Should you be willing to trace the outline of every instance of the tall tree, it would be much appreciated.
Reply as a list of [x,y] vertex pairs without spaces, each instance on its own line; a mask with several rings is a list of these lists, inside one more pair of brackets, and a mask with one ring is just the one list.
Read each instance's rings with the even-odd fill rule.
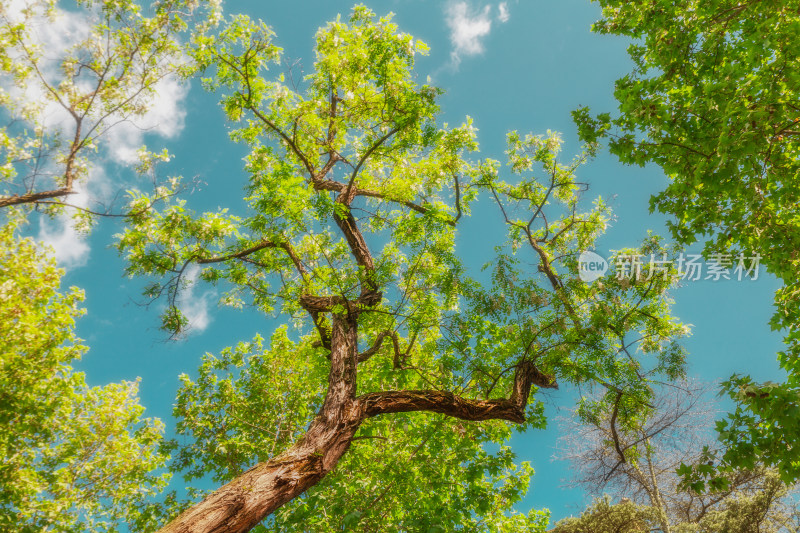
[[[597,32],[627,36],[637,40],[628,49],[635,66],[631,73],[617,81],[615,95],[619,103],[619,115],[603,114],[593,117],[585,107],[574,112],[583,138],[592,141],[608,135],[610,149],[625,163],[641,165],[656,162],[672,180],[665,190],[652,198],[651,208],[674,216],[670,223],[673,237],[685,246],[704,238],[706,256],[728,265],[738,253],[759,254],[764,266],[784,283],[776,294],[776,311],[770,322],[771,328],[785,330],[786,350],[777,354],[780,364],[790,375],[784,384],[757,384],[747,376],[734,376],[722,386],[739,405],[719,427],[723,451],[719,458],[723,470],[752,467],[754,456],[778,468],[786,481],[800,478],[800,449],[791,445],[800,436],[800,388],[800,349],[798,283],[800,236],[796,209],[800,196],[797,177],[800,170],[800,79],[796,73],[800,54],[797,36],[800,18],[796,3],[788,1],[750,2],[736,0],[676,2],[600,0],[604,17],[593,27]],[[698,489],[705,487],[709,470],[686,478]],[[725,482],[724,477],[710,476],[715,486]]]
[[[142,511],[146,499],[163,489],[169,476],[162,470],[168,457],[159,448],[164,426],[156,419],[145,419],[137,397],[138,381],[90,387],[72,365],[87,350],[74,333],[74,320],[82,314],[80,290],[59,291],[62,270],[57,269],[51,253],[24,236],[25,222],[35,209],[55,215],[74,203],[74,195],[85,191],[91,169],[102,157],[102,139],[125,122],[142,116],[151,109],[154,92],[166,78],[178,75],[185,64],[178,39],[192,13],[213,17],[214,2],[167,0],[144,8],[131,1],[80,1],[67,12],[53,0],[0,1],[0,116],[6,125],[0,129],[0,342],[0,418],[3,428],[0,445],[0,529],[11,531],[115,531],[127,524],[134,529],[150,515]],[[79,223],[89,223],[93,205],[87,202],[77,202]],[[143,172],[164,154],[142,154]],[[156,199],[170,191],[156,188]]]
[[[194,213],[183,199],[169,200],[164,208],[152,208],[152,196],[138,192],[131,202],[130,226],[119,236],[119,248],[129,261],[129,274],[153,276],[149,296],[168,294],[172,303],[164,316],[164,328],[178,333],[187,323],[174,301],[191,269],[199,269],[199,279],[227,287],[227,302],[285,316],[296,330],[276,336],[266,352],[257,341],[207,361],[198,384],[187,379],[177,410],[186,418],[180,428],[198,438],[198,449],[208,452],[212,439],[222,439],[215,455],[183,454],[183,462],[196,474],[214,472],[225,484],[166,525],[162,532],[247,531],[329,475],[351,447],[357,447],[349,467],[376,468],[359,460],[358,448],[397,417],[416,429],[427,421],[408,413],[438,413],[444,430],[423,437],[452,446],[479,428],[463,422],[503,421],[521,426],[540,419],[540,406],[528,400],[537,389],[555,387],[558,382],[593,383],[622,394],[632,405],[644,410],[650,394],[647,379],[654,374],[674,379],[683,373],[684,354],[676,341],[686,330],[669,312],[670,274],[608,280],[588,285],[577,277],[577,257],[605,228],[609,212],[601,200],[585,207],[575,173],[583,156],[566,165],[558,161],[560,138],[509,135],[510,183],[500,180],[500,164],[489,160],[476,165],[465,157],[478,148],[470,121],[455,129],[436,125],[438,89],[414,82],[414,57],[427,47],[363,7],[355,7],[348,24],[338,19],[317,32],[315,68],[300,87],[287,85],[282,74],[268,78],[268,67],[281,57],[268,27],[242,16],[232,17],[221,30],[197,33],[194,55],[208,89],[224,91],[223,108],[236,127],[231,138],[248,146],[245,212]],[[468,277],[455,248],[456,229],[479,193],[493,197],[510,232],[491,265],[491,284],[485,286]],[[216,420],[252,427],[258,440],[264,435],[257,406],[307,402],[290,420],[280,410],[267,410],[264,422],[278,424],[272,451],[243,441]],[[290,360],[283,368],[308,370],[277,388],[267,386],[275,353]],[[641,253],[667,252],[654,237],[644,244]],[[632,346],[651,357],[636,358]]]
[[[290,532],[300,530],[319,533],[337,530],[369,533],[398,531],[543,531],[549,513],[532,511],[526,515],[512,510],[526,491],[533,472],[529,464],[515,465],[515,456],[505,444],[513,428],[503,422],[453,423],[444,415],[432,413],[407,413],[367,420],[358,431],[350,448],[330,474],[300,497],[281,508],[253,531]],[[196,379],[190,380],[186,375],[176,403],[179,437],[175,441],[173,470],[184,471],[187,482],[210,475],[215,483],[227,482],[246,471],[249,467],[281,453],[303,434],[323,398],[327,367],[325,359],[316,356],[310,339],[303,343],[292,342],[285,327],[276,331],[268,345],[260,338],[214,355],[207,355]],[[528,427],[540,427],[545,422],[540,410],[528,418]]]

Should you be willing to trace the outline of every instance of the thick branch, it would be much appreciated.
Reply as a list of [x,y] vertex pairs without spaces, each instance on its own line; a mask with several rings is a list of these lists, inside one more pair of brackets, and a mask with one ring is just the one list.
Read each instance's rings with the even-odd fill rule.
[[328,391],[322,407],[303,438],[285,453],[269,461],[259,464],[216,491],[164,527],[159,533],[243,533],[250,530],[267,516],[320,481],[338,462],[349,447],[360,424],[368,417],[397,412],[422,411],[436,412],[463,419],[475,421],[497,419],[520,423],[524,422],[524,411],[532,385],[551,388],[555,386],[553,379],[543,374],[530,361],[522,361],[517,367],[513,392],[509,399],[483,400],[465,399],[448,392],[434,391],[396,391],[366,394],[356,399],[357,343],[357,318],[349,313],[333,313],[332,318],[332,349]]
[[391,391],[376,393],[368,393],[358,398],[364,405],[366,414],[371,417],[383,414],[424,411],[440,413],[449,416],[470,421],[505,420],[520,424],[525,421],[523,409],[507,399],[495,399],[489,400],[467,399],[446,391],[426,390],[408,390],[406,391]]
[[626,458],[621,447],[619,437],[616,428],[616,422],[618,415],[619,404],[622,397],[622,392],[617,392],[615,403],[610,422],[610,428],[615,449],[619,457],[621,462],[626,463]]
[[[162,528],[158,533],[243,533],[249,531],[270,514],[317,483],[333,469],[348,448],[362,420],[361,414],[351,401],[338,405],[334,412],[324,409],[312,423],[305,437],[286,452],[268,461],[257,465],[211,494]],[[339,400],[332,400],[330,404],[326,401],[326,405],[332,405]]]
[[348,312],[356,314],[367,307],[373,307],[382,301],[382,293],[379,291],[370,291],[363,294],[355,300],[349,300],[341,296],[336,295],[332,296],[316,296],[307,294],[300,297],[299,302],[302,308],[311,313],[330,312],[337,306],[343,306]]
[[67,196],[75,193],[75,192],[66,188],[34,193],[29,193],[21,195],[16,195],[0,197],[0,208],[2,208],[14,205],[19,205],[29,203],[34,203],[43,200]]
[[456,218],[452,222],[453,227],[457,221],[462,217],[461,200],[461,196],[460,185],[458,177],[455,173],[454,176],[454,181],[455,201],[457,212]]
[[324,316],[320,316],[320,311],[308,311],[317,330],[320,336],[320,340],[318,345],[315,340],[314,346],[319,346],[327,350],[331,350],[331,344],[330,329],[325,320]]
[[229,254],[216,256],[205,258],[197,258],[196,261],[199,264],[209,264],[223,262],[232,259],[239,259],[245,257],[263,249],[282,247],[282,243],[276,243],[272,241],[262,241],[262,242],[243,250]]
[[359,267],[363,268],[366,279],[366,283],[362,285],[362,294],[377,291],[377,285],[374,278],[374,262],[369,249],[364,238],[357,225],[355,218],[352,214],[348,205],[340,201],[342,195],[340,194],[333,217],[335,222],[344,235],[351,252]]
[[541,262],[539,266],[539,271],[545,274],[550,282],[554,290],[557,291],[562,287],[562,283],[555,273],[548,257],[545,251],[539,244],[536,239],[533,238],[532,235],[528,234],[529,242],[539,256]]
[[328,389],[323,405],[304,437],[283,454],[254,467],[214,492],[161,529],[159,533],[244,533],[253,528],[267,516],[317,483],[333,469],[348,448],[364,417],[360,404],[355,401],[357,357],[357,325],[354,315],[333,313],[331,333],[332,349]]
[[463,398],[447,391],[425,390],[390,391],[364,394],[357,399],[362,403],[365,415],[369,417],[391,413],[425,411],[439,413],[468,421],[505,420],[516,423],[525,423],[524,413],[532,385],[544,388],[557,388],[554,379],[540,372],[531,362],[523,361],[518,365],[515,377],[514,390],[509,398],[484,400]]

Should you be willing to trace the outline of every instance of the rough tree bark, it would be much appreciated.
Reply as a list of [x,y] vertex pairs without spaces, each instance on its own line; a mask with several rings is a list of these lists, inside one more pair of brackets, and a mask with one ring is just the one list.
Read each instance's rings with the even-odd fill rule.
[[[284,453],[254,467],[214,492],[161,529],[159,533],[238,533],[248,531],[270,514],[318,482],[333,469],[349,447],[358,428],[367,418],[384,414],[418,411],[436,412],[469,421],[504,420],[516,423],[525,422],[524,413],[532,386],[555,388],[555,382],[537,369],[532,362],[523,360],[517,365],[513,391],[509,398],[484,400],[463,398],[446,391],[430,390],[409,390],[376,392],[357,396],[356,383],[358,362],[368,359],[358,352],[358,316],[363,309],[376,306],[381,300],[382,294],[374,289],[369,277],[360,297],[353,302],[338,296],[304,296],[300,304],[313,316],[329,312],[332,320],[329,340],[331,351],[328,390],[322,407],[310,425],[305,436]],[[372,260],[363,238],[351,217],[343,216],[339,226],[348,237],[348,241],[358,262],[372,270]],[[335,306],[340,306],[345,312],[332,312]]]
[[268,461],[257,465],[222,487],[182,514],[161,530],[162,533],[184,532],[229,533],[248,531],[271,513],[322,479],[336,464],[347,449],[363,418],[363,409],[355,397],[357,354],[357,313],[347,313],[343,315],[333,314],[331,337],[332,352],[328,391],[323,405],[303,438],[284,453]]

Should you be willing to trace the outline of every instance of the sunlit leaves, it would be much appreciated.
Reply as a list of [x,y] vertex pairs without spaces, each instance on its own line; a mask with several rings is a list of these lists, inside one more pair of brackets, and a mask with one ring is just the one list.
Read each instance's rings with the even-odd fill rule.
[[[185,377],[176,408],[180,431],[190,442],[175,442],[177,465],[190,480],[208,475],[220,483],[279,453],[301,436],[325,398],[331,348],[331,317],[348,313],[358,322],[356,393],[432,389],[471,399],[510,398],[517,370],[531,362],[544,373],[537,384],[552,387],[559,381],[620,389],[643,405],[651,376],[678,376],[683,370],[682,352],[674,344],[684,330],[668,311],[672,277],[631,281],[613,279],[589,286],[578,278],[576,257],[604,232],[611,214],[601,198],[587,206],[577,172],[586,155],[562,163],[560,136],[509,135],[508,170],[491,159],[477,164],[468,159],[477,149],[476,131],[469,117],[458,127],[437,124],[437,89],[417,83],[413,70],[415,56],[426,48],[391,22],[358,5],[346,23],[340,17],[317,32],[314,70],[302,80],[275,72],[281,56],[268,26],[241,16],[229,18],[222,27],[207,26],[193,38],[193,54],[209,89],[221,92],[221,105],[233,127],[231,139],[248,147],[243,184],[246,206],[203,213],[193,211],[187,199],[172,199],[156,209],[150,197],[134,192],[130,206],[136,212],[117,244],[129,262],[128,273],[154,277],[147,296],[169,296],[165,325],[178,334],[186,323],[174,302],[194,267],[197,279],[220,285],[234,305],[252,304],[265,313],[279,315],[294,328],[280,328],[267,347],[260,338],[205,358],[196,378]],[[419,412],[365,420],[337,468],[318,485],[267,520],[266,528],[369,531],[541,531],[545,513],[515,514],[510,509],[521,498],[532,470],[526,465],[516,466],[506,445],[513,429],[505,423],[466,424]],[[496,199],[509,228],[508,244],[498,246],[489,283],[470,279],[455,246],[460,220],[471,215],[470,204],[481,195]],[[540,428],[545,424],[543,402],[525,399],[527,421],[517,429]],[[649,238],[642,250],[661,252],[660,242]],[[365,304],[364,297],[380,294],[380,301]]]
[[[567,165],[559,162],[560,137],[550,131],[547,136],[522,136],[513,131],[508,137],[509,168],[518,178],[508,182],[499,180],[500,165],[490,161],[482,167],[481,185],[491,191],[508,226],[508,248],[497,247],[498,253],[490,265],[491,286],[468,285],[465,292],[470,305],[455,318],[448,337],[461,355],[462,372],[468,371],[478,390],[501,390],[514,377],[510,371],[521,356],[537,362],[537,367],[549,372],[556,381],[601,386],[611,394],[621,392],[637,406],[631,411],[642,416],[651,392],[647,381],[659,377],[671,380],[684,375],[685,353],[678,342],[688,331],[670,312],[671,301],[668,291],[675,285],[675,272],[667,270],[656,275],[631,277],[612,273],[589,284],[578,277],[578,255],[592,248],[610,220],[610,211],[600,198],[588,205],[583,197],[586,187],[576,176],[585,157],[580,156]],[[633,254],[671,255],[676,253],[651,236],[639,249],[620,250],[608,260],[614,265],[618,257]]]
[[226,349],[217,356],[207,354],[195,380],[183,374],[174,414],[180,421],[177,428],[178,434],[192,438],[192,445],[179,446],[180,439],[170,446],[178,450],[173,468],[183,472],[187,481],[202,477],[210,470],[215,481],[226,481],[257,463],[279,454],[299,437],[317,410],[326,382],[327,370],[317,356],[309,341],[294,343],[288,337],[285,329],[280,329],[272,336],[270,349],[265,349],[261,338]]
[[[280,59],[280,50],[272,44],[272,33],[265,25],[242,16],[233,17],[219,30],[210,25],[193,36],[193,55],[209,89],[221,91],[224,111],[238,128],[231,133],[233,140],[249,145],[251,151],[246,160],[248,212],[242,215],[192,213],[183,199],[171,201],[160,211],[149,208],[154,199],[136,192],[129,207],[137,215],[118,243],[129,260],[129,274],[168,276],[169,281],[148,292],[152,295],[168,294],[175,300],[188,263],[210,261],[203,272],[207,279],[223,285],[236,302],[253,303],[268,312],[296,313],[299,295],[335,293],[352,296],[366,274],[351,258],[347,243],[339,235],[333,219],[352,213],[363,227],[370,243],[389,240],[396,245],[375,256],[377,278],[387,295],[398,296],[407,310],[395,310],[416,317],[416,322],[435,323],[439,305],[455,306],[455,293],[439,282],[460,269],[453,253],[453,221],[467,213],[477,191],[469,185],[477,172],[463,155],[478,148],[470,120],[458,128],[440,128],[434,123],[436,89],[416,84],[412,71],[414,54],[424,50],[424,45],[399,32],[389,17],[378,19],[365,8],[357,7],[348,23],[334,21],[318,33],[316,70],[301,83],[288,84],[283,74],[271,75],[270,67]],[[348,187],[357,195],[348,210],[333,198]],[[236,253],[268,241],[276,245],[236,258]],[[166,318],[165,326],[183,327],[178,315]],[[436,296],[440,284],[448,294]]]
[[641,506],[630,501],[614,504],[609,496],[594,500],[591,506],[578,517],[572,517],[559,521],[551,532],[556,533],[581,533],[590,531],[594,533],[637,533],[657,528],[659,524],[657,510],[651,507]]
[[[347,527],[352,531],[395,531],[398,527],[416,531],[484,531],[488,526],[498,531],[543,531],[547,513],[532,511],[527,517],[511,510],[512,505],[522,498],[533,472],[529,465],[514,465],[514,454],[505,445],[492,454],[484,448],[489,442],[501,443],[510,437],[511,428],[504,423],[453,423],[440,415],[407,414],[369,420],[359,431],[351,447],[334,472],[303,496],[284,507],[254,531],[294,531],[301,523],[306,530],[320,533]],[[327,366],[308,338],[294,343],[283,327],[272,336],[270,349],[265,348],[260,337],[214,355],[207,354],[196,378],[183,377],[174,414],[179,418],[179,438],[170,445],[176,452],[175,469],[183,472],[187,482],[210,473],[215,481],[225,482],[258,462],[274,457],[300,437],[317,410],[326,384]],[[397,370],[383,370],[382,356],[376,356],[363,375],[372,380],[385,371],[401,375]],[[413,374],[402,376],[401,386],[423,388],[426,382]],[[533,412],[531,419],[541,421],[542,413]],[[362,390],[370,389],[368,381]]]
[[[0,8],[0,72],[5,90],[0,91],[3,118],[9,123],[0,136],[0,157],[2,161],[0,206],[38,203],[55,213],[61,212],[61,203],[70,203],[69,196],[80,190],[84,191],[90,168],[90,157],[96,157],[101,147],[100,140],[121,123],[142,118],[151,108],[158,89],[165,82],[190,73],[178,37],[187,27],[185,17],[202,13],[213,19],[218,8],[216,1],[162,0],[145,9],[131,1],[80,1],[75,11],[62,10],[52,0],[24,0],[20,2],[3,2]],[[89,221],[84,211],[80,222],[86,227]]]
[[144,408],[137,402],[138,383],[125,382],[98,387],[87,387],[83,374],[74,372],[71,365],[87,350],[74,335],[74,321],[83,311],[78,307],[83,295],[74,287],[68,292],[59,291],[61,272],[50,255],[40,251],[32,241],[17,236],[19,218],[12,215],[12,221],[0,229],[0,328],[0,383],[1,387],[0,418],[6,430],[0,438],[0,483],[3,489],[0,499],[0,528],[11,531],[115,531],[125,523],[140,519],[137,507],[147,497],[159,492],[166,483],[166,476],[155,473],[167,460],[158,450],[163,426],[160,421],[142,418]]

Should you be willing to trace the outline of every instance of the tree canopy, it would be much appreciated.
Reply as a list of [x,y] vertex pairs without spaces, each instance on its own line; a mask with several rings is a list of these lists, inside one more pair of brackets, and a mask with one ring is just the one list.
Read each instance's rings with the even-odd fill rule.
[[777,471],[757,463],[750,469],[737,471],[724,489],[700,494],[682,487],[681,465],[697,465],[704,459],[703,449],[713,440],[713,426],[708,423],[715,417],[716,406],[707,397],[710,386],[684,381],[655,387],[652,412],[630,424],[619,423],[629,417],[625,404],[600,405],[590,409],[580,409],[566,421],[562,431],[559,458],[571,463],[573,475],[570,484],[583,487],[590,495],[606,494],[603,498],[597,498],[581,516],[560,520],[552,532],[559,533],[583,531],[597,533],[617,531],[656,531],[667,533],[774,532],[788,533],[797,530],[799,517],[796,507],[796,494],[781,481]]
[[0,350],[2,369],[0,376],[0,419],[5,429],[0,436],[0,487],[0,527],[9,531],[34,531],[53,530],[75,532],[113,528],[118,524],[137,520],[139,506],[163,489],[168,479],[157,471],[166,464],[167,456],[158,450],[164,424],[157,420],[142,418],[144,408],[138,403],[136,382],[125,382],[98,387],[88,387],[83,373],[73,371],[72,365],[86,350],[74,333],[74,320],[82,314],[79,305],[83,294],[74,287],[67,292],[58,291],[61,274],[51,254],[40,251],[32,240],[18,237],[20,217],[11,215],[13,219],[0,228]]
[[[508,133],[505,162],[481,155],[471,118],[454,127],[440,121],[441,89],[419,82],[414,63],[429,47],[362,5],[322,27],[315,36],[313,69],[300,80],[285,70],[270,26],[242,15],[222,16],[216,1],[164,0],[146,8],[127,0],[77,3],[92,23],[55,61],[37,29],[59,14],[54,1],[39,0],[22,9],[7,1],[0,8],[0,69],[13,91],[0,93],[8,125],[2,132],[2,307],[9,334],[3,349],[4,417],[17,428],[4,441],[2,521],[35,528],[189,531],[544,531],[547,511],[516,512],[533,471],[528,463],[517,464],[508,443],[513,431],[545,427],[542,390],[576,385],[599,394],[579,404],[586,413],[613,413],[621,432],[634,432],[655,415],[653,382],[682,379],[687,361],[680,340],[689,330],[672,314],[670,293],[679,277],[672,267],[640,276],[609,276],[588,284],[579,277],[579,256],[607,231],[612,212],[602,199],[588,196],[581,166],[610,134],[612,151],[629,163],[658,162],[674,181],[652,206],[674,214],[673,235],[682,246],[713,232],[706,253],[757,252],[786,284],[774,326],[793,328],[792,277],[791,180],[796,172],[791,75],[777,67],[797,50],[789,31],[796,16],[775,3],[748,23],[749,7],[603,2],[605,18],[596,29],[646,38],[631,48],[637,70],[618,84],[619,117],[574,113],[585,144],[575,157],[564,159],[560,134]],[[95,154],[114,152],[106,141],[120,125],[146,115],[162,81],[197,78],[220,99],[234,141],[246,149],[240,199],[214,211],[196,210],[179,177],[130,187],[116,244],[129,276],[147,279],[146,298],[166,303],[161,328],[176,338],[190,325],[179,304],[182,291],[197,280],[224,291],[223,303],[283,323],[277,330],[205,355],[195,375],[182,374],[175,405],[176,438],[161,442],[161,423],[142,417],[134,382],[91,389],[69,365],[85,351],[73,330],[80,294],[58,292],[59,273],[47,253],[38,250],[20,227],[34,209],[56,216],[72,206],[84,228],[105,211],[80,200]],[[729,447],[722,459],[727,468],[755,466],[749,454],[770,450],[765,459],[790,480],[798,466],[788,441],[797,422],[794,383],[761,387],[737,376],[725,385],[743,403],[719,428]],[[492,237],[493,255],[480,274],[466,264],[458,244],[465,220],[493,216],[507,230]],[[650,519],[663,524],[663,512],[600,499],[576,527],[609,522],[634,532]],[[164,486],[171,472],[219,487],[147,499]],[[680,250],[651,234],[639,247],[615,252],[671,257]],[[151,178],[170,155],[140,150],[137,172]],[[698,489],[713,474],[708,453],[685,476]],[[775,50],[753,52],[755,40],[775,27]],[[748,76],[741,68],[749,60],[765,67]],[[786,369],[793,369],[793,344],[781,358]],[[769,75],[787,81],[769,93]],[[725,489],[726,478],[713,477],[711,487]]]

